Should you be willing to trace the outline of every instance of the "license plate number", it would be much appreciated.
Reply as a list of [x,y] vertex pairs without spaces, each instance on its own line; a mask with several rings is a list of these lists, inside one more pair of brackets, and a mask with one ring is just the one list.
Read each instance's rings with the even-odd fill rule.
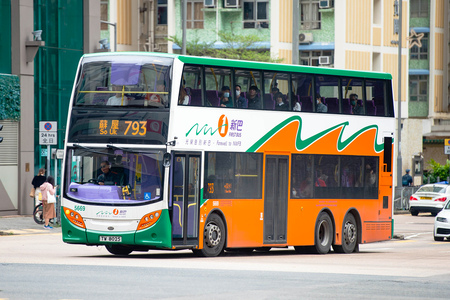
[[122,237],[120,236],[100,236],[100,241],[103,242],[122,242]]
[[420,197],[421,200],[430,200],[433,198],[431,197]]

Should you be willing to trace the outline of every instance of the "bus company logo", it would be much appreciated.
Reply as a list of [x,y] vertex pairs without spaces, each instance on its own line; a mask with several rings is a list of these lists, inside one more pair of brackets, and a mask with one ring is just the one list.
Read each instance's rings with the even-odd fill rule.
[[113,211],[113,215],[118,215],[119,214],[119,210],[118,209],[114,209]]
[[109,217],[113,214],[109,211],[98,211],[96,214],[97,217]]
[[233,119],[229,123],[229,118],[224,114],[219,117],[216,129],[206,124],[200,127],[199,123],[194,124],[188,131],[186,134],[187,138],[192,132],[197,136],[201,135],[206,136],[213,136],[217,132],[222,138],[228,135],[231,137],[241,137],[241,135],[243,124],[243,120]]
[[225,137],[228,132],[228,119],[224,114],[222,115],[221,115],[218,122],[218,126],[219,134],[221,137]]

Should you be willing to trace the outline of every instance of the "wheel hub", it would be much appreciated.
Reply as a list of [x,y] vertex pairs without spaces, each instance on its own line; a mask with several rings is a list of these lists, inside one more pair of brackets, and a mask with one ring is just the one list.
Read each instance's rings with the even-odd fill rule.
[[346,223],[344,229],[344,239],[347,244],[351,244],[355,242],[357,234],[355,225],[351,223]]
[[213,224],[209,224],[206,226],[205,239],[208,246],[208,247],[212,247],[216,246],[220,243],[221,237],[221,231],[219,227],[217,225]]

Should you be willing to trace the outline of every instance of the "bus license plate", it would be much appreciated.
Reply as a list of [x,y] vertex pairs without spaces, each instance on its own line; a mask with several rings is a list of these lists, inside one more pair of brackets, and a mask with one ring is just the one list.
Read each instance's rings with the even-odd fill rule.
[[122,242],[122,237],[120,236],[100,236],[100,241],[103,242]]

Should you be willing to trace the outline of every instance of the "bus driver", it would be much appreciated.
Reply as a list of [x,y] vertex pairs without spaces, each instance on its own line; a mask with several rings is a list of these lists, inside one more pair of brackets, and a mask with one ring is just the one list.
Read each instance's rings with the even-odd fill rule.
[[109,161],[102,161],[100,166],[103,173],[99,175],[97,180],[99,185],[117,185],[119,177],[118,174],[110,170],[111,166]]

